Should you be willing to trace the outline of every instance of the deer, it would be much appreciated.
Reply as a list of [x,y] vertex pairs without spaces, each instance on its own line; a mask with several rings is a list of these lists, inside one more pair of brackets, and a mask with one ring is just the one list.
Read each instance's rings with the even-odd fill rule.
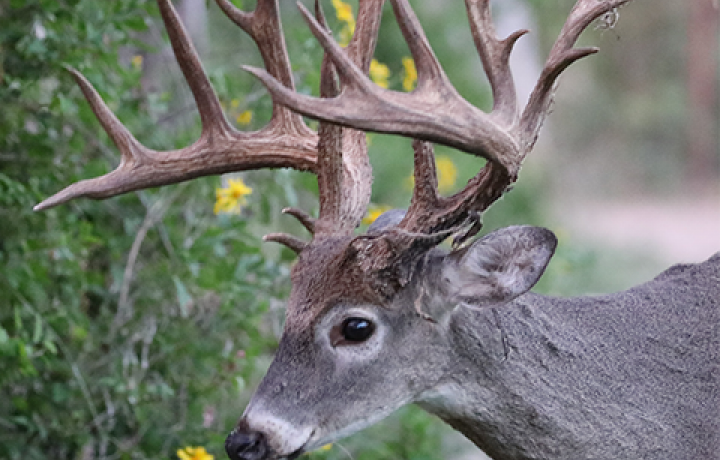
[[[170,0],[157,0],[177,60],[196,101],[203,129],[197,142],[183,149],[163,152],[146,148],[124,127],[81,73],[69,69],[104,129],[122,154],[119,166],[110,173],[73,184],[34,207],[38,211],[81,197],[100,199],[208,175],[265,168],[290,168],[318,175],[319,216],[294,208],[284,209],[312,234],[310,242],[282,232],[265,235],[264,240],[280,243],[296,252],[284,328],[276,355],[240,420],[228,435],[224,448],[231,460],[291,459],[363,429],[412,402],[458,430],[493,459],[720,459],[720,252],[703,263],[674,266],[648,282],[614,294],[561,298],[530,293],[552,257],[558,240],[549,229],[516,225],[480,236],[482,214],[511,188],[549,113],[559,75],[574,62],[599,50],[575,47],[579,36],[592,22],[624,5],[630,0],[577,0],[559,34],[525,107],[519,106],[508,59],[515,43],[527,30],[497,38],[488,0],[465,0],[470,30],[492,91],[494,107],[487,113],[470,104],[455,90],[440,65],[408,0],[389,1],[418,70],[417,88],[407,93],[380,88],[368,78],[384,0],[359,1],[356,30],[346,48],[334,40],[317,2],[313,13],[299,3],[303,16],[325,52],[321,67],[320,98],[296,93],[276,0],[259,0],[251,13],[237,8],[228,0],[215,0],[224,13],[257,43],[265,68],[243,67],[263,82],[274,101],[271,121],[257,132],[240,132],[230,125],[189,38]],[[372,180],[365,133],[388,133],[413,138],[414,186],[408,209],[386,212],[362,234],[356,231],[369,204]],[[450,146],[486,162],[462,190],[448,197],[438,192],[433,143]],[[303,116],[319,120],[317,132],[306,126]],[[451,249],[439,245],[452,236]]]

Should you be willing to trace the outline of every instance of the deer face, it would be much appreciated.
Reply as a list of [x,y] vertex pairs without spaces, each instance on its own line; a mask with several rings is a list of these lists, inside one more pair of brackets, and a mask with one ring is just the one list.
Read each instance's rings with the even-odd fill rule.
[[[486,114],[461,97],[443,71],[408,0],[389,0],[418,71],[417,87],[409,94],[377,87],[368,76],[377,38],[384,0],[359,1],[355,33],[346,48],[334,41],[317,7],[317,18],[300,4],[301,11],[327,56],[320,70],[320,99],[296,93],[280,20],[278,0],[258,0],[253,12],[240,11],[228,0],[216,0],[221,9],[257,43],[266,69],[244,67],[263,82],[273,96],[273,115],[266,127],[254,132],[237,132],[226,120],[221,105],[170,0],[157,0],[176,58],[197,103],[203,130],[199,139],[190,146],[169,152],[158,152],[141,145],[118,120],[85,77],[76,70],[70,70],[102,125],[123,155],[118,167],[104,176],[76,182],[36,206],[37,211],[80,197],[102,198],[218,173],[286,167],[318,175],[319,214],[316,219],[297,209],[286,209],[314,234],[310,244],[285,234],[270,234],[264,239],[279,242],[300,253],[293,274],[285,328],[277,356],[240,422],[225,444],[232,460],[260,460],[293,457],[371,424],[405,403],[417,400],[443,378],[454,357],[446,325],[456,309],[498,306],[527,291],[537,281],[554,249],[555,238],[546,230],[515,226],[492,234],[459,251],[443,254],[431,248],[453,233],[463,242],[479,232],[479,215],[509,190],[549,111],[557,77],[573,62],[597,50],[573,47],[580,33],[595,19],[630,0],[579,0],[552,50],[524,110],[519,106],[508,61],[514,44],[527,31],[521,30],[497,39],[488,0],[466,0],[471,33],[492,88],[494,109]],[[385,228],[352,237],[370,202],[372,175],[365,139],[367,130],[413,137],[415,183],[408,212]],[[431,141],[441,143],[488,161],[462,190],[449,197],[440,196]],[[301,115],[320,120],[317,133],[305,125]]]
[[[405,404],[418,400],[448,375],[455,359],[447,326],[449,318],[456,308],[480,308],[502,305],[528,290],[538,279],[554,250],[555,238],[548,230],[530,227],[511,227],[491,234],[463,249],[448,254],[436,249],[417,260],[410,281],[391,297],[385,299],[364,284],[356,265],[346,266],[351,239],[324,245],[320,255],[312,247],[303,252],[293,274],[294,285],[288,309],[285,330],[275,359],[237,427],[227,439],[226,448],[232,460],[291,458],[353,433],[383,418]],[[315,262],[315,271],[309,274],[307,263],[318,258],[326,265]]]

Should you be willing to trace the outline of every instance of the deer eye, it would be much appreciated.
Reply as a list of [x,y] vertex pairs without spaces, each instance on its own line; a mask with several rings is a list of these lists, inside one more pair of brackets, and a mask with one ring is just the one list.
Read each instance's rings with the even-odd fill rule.
[[355,317],[344,319],[340,329],[340,334],[342,338],[341,342],[356,343],[362,342],[368,339],[373,333],[375,329],[375,324],[371,321],[363,318]]

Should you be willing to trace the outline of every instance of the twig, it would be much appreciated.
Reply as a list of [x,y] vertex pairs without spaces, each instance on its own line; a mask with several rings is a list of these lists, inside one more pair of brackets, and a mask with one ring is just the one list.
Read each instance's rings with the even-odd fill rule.
[[182,188],[177,188],[175,192],[168,197],[159,199],[152,204],[147,210],[146,215],[140,227],[137,232],[130,251],[125,267],[122,284],[120,290],[118,304],[116,314],[111,326],[109,337],[112,340],[121,326],[132,316],[132,308],[129,298],[130,288],[133,278],[135,266],[140,249],[149,229],[153,227],[158,221],[162,219],[169,207],[179,194]]

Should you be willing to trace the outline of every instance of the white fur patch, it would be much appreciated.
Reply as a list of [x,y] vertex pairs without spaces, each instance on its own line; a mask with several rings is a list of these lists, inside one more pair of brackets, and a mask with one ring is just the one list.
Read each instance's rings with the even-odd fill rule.
[[245,418],[251,429],[257,431],[264,433],[267,437],[268,443],[272,450],[283,456],[287,456],[306,446],[313,433],[313,427],[298,427],[272,414],[268,413],[261,409],[249,408],[245,415]]

